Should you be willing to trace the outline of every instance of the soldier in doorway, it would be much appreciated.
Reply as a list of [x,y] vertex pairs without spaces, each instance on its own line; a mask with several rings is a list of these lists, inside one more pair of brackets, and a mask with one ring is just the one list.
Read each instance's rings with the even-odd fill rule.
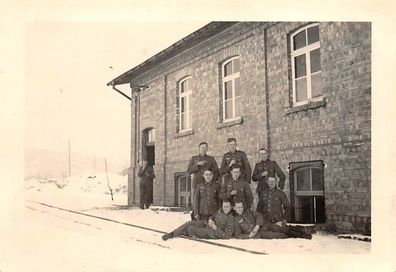
[[259,151],[261,161],[256,164],[253,173],[252,177],[253,181],[258,181],[258,185],[256,191],[260,197],[263,193],[269,189],[267,181],[269,177],[279,177],[279,183],[278,185],[280,189],[284,190],[285,179],[285,175],[276,162],[270,160],[268,150],[265,148],[261,148]]
[[229,175],[233,167],[239,167],[241,171],[241,177],[245,179],[249,184],[251,181],[251,167],[245,152],[236,149],[237,147],[237,142],[235,138],[228,138],[227,143],[230,151],[224,154],[222,159],[220,171],[221,175],[231,176]]
[[154,171],[152,166],[147,164],[147,161],[143,161],[140,165],[139,172],[138,170],[138,175],[140,178],[139,189],[140,187],[140,208],[143,209],[145,208],[148,209],[153,200],[153,180],[155,177]]

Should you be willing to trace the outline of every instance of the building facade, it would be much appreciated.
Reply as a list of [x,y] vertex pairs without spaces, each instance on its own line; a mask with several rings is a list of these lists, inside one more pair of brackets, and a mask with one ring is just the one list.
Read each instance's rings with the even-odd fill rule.
[[[239,149],[245,151],[252,167],[259,161],[258,152],[259,147],[268,147],[272,160],[276,160],[287,176],[285,190],[291,200],[293,221],[303,223],[318,223],[330,230],[366,233],[370,231],[371,219],[371,23],[358,22],[212,22],[108,83],[116,90],[119,84],[131,84],[131,165],[128,202],[131,206],[139,201],[138,161],[144,159],[154,164],[156,178],[154,182],[154,204],[169,206],[188,206],[191,201],[190,190],[191,179],[186,172],[189,159],[198,153],[198,144],[203,141],[209,142],[209,155],[214,156],[219,165],[223,154],[228,151],[226,140],[230,137],[236,137]],[[255,189],[256,183],[250,185]]]

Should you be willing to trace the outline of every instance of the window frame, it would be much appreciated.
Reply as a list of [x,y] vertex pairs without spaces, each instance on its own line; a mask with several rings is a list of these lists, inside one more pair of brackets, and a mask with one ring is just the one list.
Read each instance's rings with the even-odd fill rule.
[[[190,208],[192,207],[192,197],[191,193],[192,179],[190,174],[183,172],[179,172],[181,173],[175,173],[175,205],[179,207]],[[183,179],[185,179],[186,185],[186,190],[184,191],[180,191],[181,184]],[[181,204],[180,199],[181,197],[185,197],[185,204],[183,205]]]
[[[321,223],[323,219],[326,223],[326,210],[325,205],[323,210],[319,207],[316,206],[316,202],[321,200],[322,198],[324,206],[326,201],[325,193],[324,164],[322,160],[314,160],[316,161],[294,162],[289,163],[290,191],[291,213],[292,218],[292,222],[297,223]],[[297,176],[298,172],[306,169],[310,169],[309,176],[309,182],[310,190],[297,190]],[[301,210],[303,206],[300,206],[302,198],[312,198],[312,206],[310,206],[312,210],[311,218],[312,222],[307,222],[301,221],[302,212],[307,210]],[[322,190],[313,190],[313,179],[312,181],[313,173],[313,169],[318,169],[321,173],[321,177],[323,184]]]
[[[187,76],[178,81],[178,99],[179,109],[178,132],[181,133],[192,130],[192,125],[193,121],[192,118],[193,112],[190,106],[191,101],[192,97],[192,93],[191,82],[192,76]],[[182,114],[183,116],[184,114],[187,119],[187,124],[185,128],[182,128]],[[186,111],[182,113],[182,99],[185,98]],[[188,89],[186,90],[182,93],[182,83],[187,82]]]
[[[228,63],[232,62],[232,66],[233,70],[234,71],[234,60],[238,59],[240,64],[240,56],[235,56],[233,57],[228,59],[223,62],[221,66],[222,91],[222,123],[228,122],[240,119],[242,115],[240,111],[240,115],[236,116],[235,111],[235,101],[238,97],[240,100],[242,96],[242,93],[240,89],[240,95],[237,97],[235,95],[235,79],[239,78],[239,82],[240,80],[240,66],[238,72],[234,72],[230,75],[225,76],[225,67]],[[226,109],[225,90],[226,92],[225,84],[229,81],[233,82],[232,83],[232,96],[231,101],[232,99],[232,117],[230,118],[226,118]],[[240,109],[241,111],[242,104],[241,102],[240,107],[241,105]],[[226,100],[229,101],[230,99]]]
[[[290,41],[292,77],[293,101],[293,106],[298,106],[310,103],[311,102],[319,101],[323,99],[323,93],[316,97],[312,97],[312,76],[318,74],[322,74],[322,66],[320,71],[314,72],[312,75],[311,70],[311,58],[310,53],[315,50],[321,48],[320,37],[320,32],[319,35],[319,40],[316,42],[308,45],[308,29],[315,26],[319,27],[319,23],[313,23],[306,26],[295,31],[290,37]],[[305,54],[306,68],[306,94],[307,98],[301,101],[297,101],[295,70],[295,58]],[[305,31],[306,46],[303,47],[296,50],[294,50],[294,43],[293,41],[294,37],[301,33],[303,31]]]

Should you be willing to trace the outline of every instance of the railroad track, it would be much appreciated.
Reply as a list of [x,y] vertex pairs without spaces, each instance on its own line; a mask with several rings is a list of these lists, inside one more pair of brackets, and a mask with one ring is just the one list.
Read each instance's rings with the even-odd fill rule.
[[[165,234],[166,232],[152,228],[120,221],[109,218],[104,217],[90,214],[73,210],[60,207],[41,202],[35,201],[30,201],[30,202],[38,204],[45,207],[65,212],[79,215],[113,223],[124,225],[130,227],[136,228],[161,234]],[[184,236],[180,236],[180,238],[189,240],[200,243],[208,244],[214,246],[230,249],[247,253],[258,255],[265,255],[268,253],[253,250],[249,250],[244,248],[228,245],[223,244],[209,240],[200,239],[192,237]],[[24,205],[28,208],[34,211],[38,211],[31,207]]]

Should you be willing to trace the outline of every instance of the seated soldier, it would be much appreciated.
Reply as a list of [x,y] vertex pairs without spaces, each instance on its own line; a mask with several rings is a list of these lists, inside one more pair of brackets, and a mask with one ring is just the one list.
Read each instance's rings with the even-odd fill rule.
[[249,185],[245,180],[245,179],[240,176],[241,172],[239,167],[234,167],[231,171],[231,176],[225,176],[223,185],[220,190],[219,198],[224,201],[228,200],[234,203],[237,202],[243,202],[246,208],[250,208],[253,202],[253,194]]
[[232,237],[233,231],[234,218],[230,212],[232,208],[232,204],[228,201],[224,201],[221,208],[214,214],[210,217],[207,223],[204,221],[189,221],[173,231],[162,236],[162,240],[167,240],[171,238],[177,237],[181,235],[187,235],[192,237],[196,237],[206,239],[228,239]]
[[236,214],[234,220],[234,234],[236,238],[241,239],[257,238],[268,239],[279,239],[291,237],[296,238],[300,238],[311,239],[312,235],[292,226],[287,226],[282,228],[272,223],[265,222],[262,214],[258,212],[254,212],[249,209],[245,210],[242,202],[238,202],[234,204],[234,209]]
[[[287,228],[287,222],[290,221],[290,204],[285,192],[277,188],[277,181],[275,177],[268,177],[268,183],[269,189],[264,191],[261,195],[257,207],[256,211],[262,214],[265,222],[276,224],[273,228],[277,228],[280,230],[285,227]],[[299,229],[302,231],[309,233],[314,232],[314,230],[307,227],[295,226],[294,229]],[[287,231],[286,229],[281,232]]]

